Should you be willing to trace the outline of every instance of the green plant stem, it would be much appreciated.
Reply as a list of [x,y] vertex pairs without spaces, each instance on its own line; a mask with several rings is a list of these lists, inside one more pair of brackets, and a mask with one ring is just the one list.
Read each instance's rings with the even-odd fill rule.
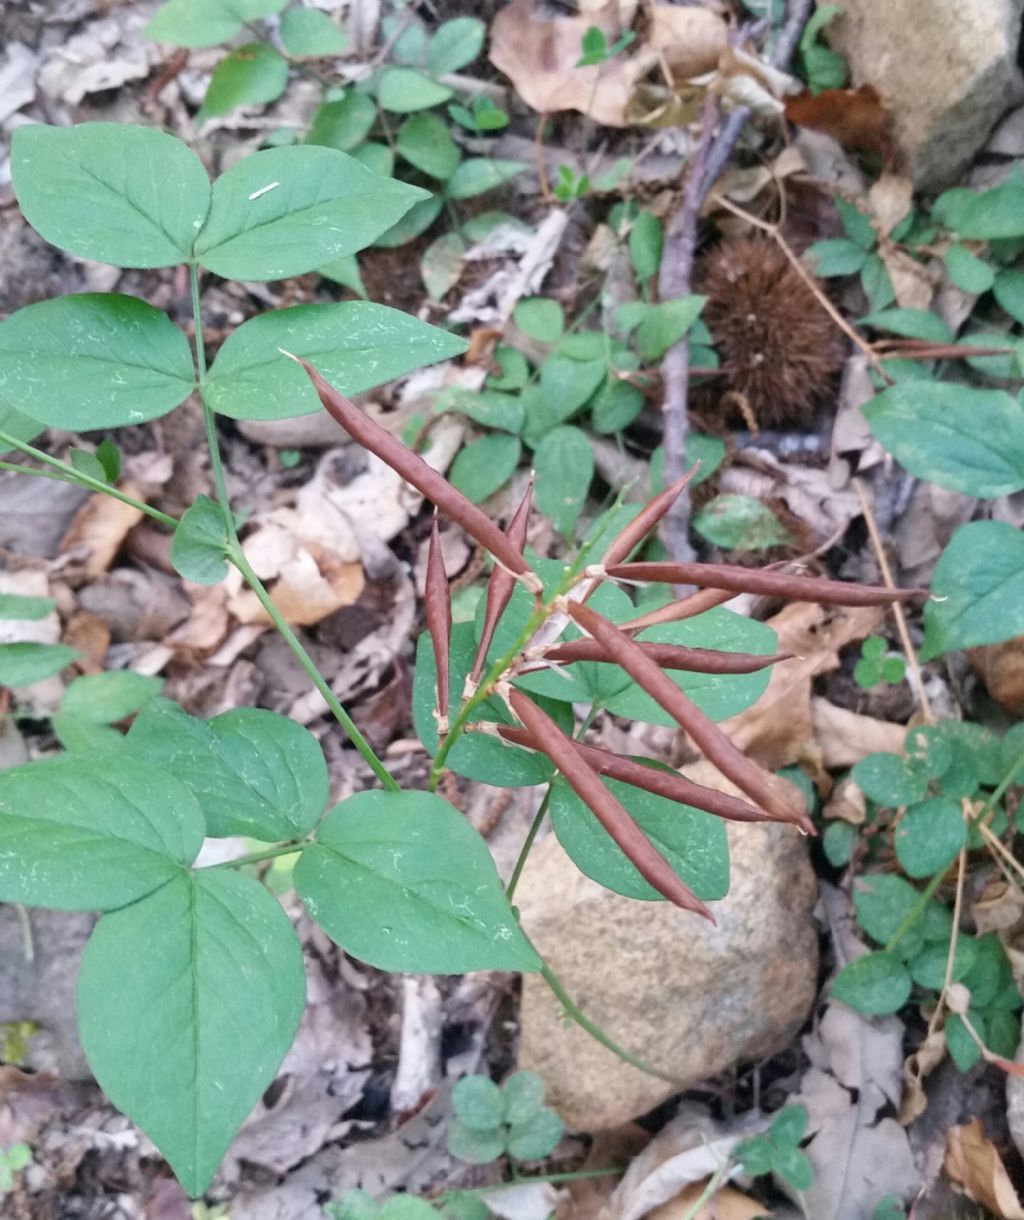
[[600,1027],[583,1013],[571,998],[548,964],[542,959],[541,977],[558,1000],[568,1016],[596,1040],[615,1055],[644,1073],[682,1087],[682,1081],[654,1067],[625,1049]]
[[77,470],[72,466],[0,430],[0,450],[14,449],[51,467],[51,471],[40,471],[7,462],[0,463],[0,469],[11,470],[23,474],[53,479],[78,485],[98,493],[107,495],[136,509],[152,519],[173,529],[179,524],[177,519],[156,509],[111,485],[96,479]]
[[550,784],[533,819],[521,849],[509,882],[506,888],[506,898],[511,903],[531,849],[549,808],[553,790]]
[[229,545],[226,557],[238,570],[272,621],[275,628],[303,668],[354,746],[383,785],[390,791],[399,792],[401,788],[343,706],[295,633],[272,600],[268,591],[250,565],[238,541],[235,537]]
[[249,853],[236,858],[208,866],[214,869],[236,868],[300,852],[307,841],[306,839],[293,841],[260,851]]

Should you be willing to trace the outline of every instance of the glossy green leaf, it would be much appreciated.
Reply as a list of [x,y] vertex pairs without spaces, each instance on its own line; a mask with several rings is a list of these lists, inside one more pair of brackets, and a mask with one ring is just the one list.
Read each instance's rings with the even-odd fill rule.
[[516,1159],[523,1161],[540,1160],[550,1155],[561,1139],[564,1132],[563,1122],[554,1111],[544,1108],[524,1123],[512,1125],[508,1133],[507,1146],[509,1154]]
[[[448,755],[447,766],[457,774],[499,787],[529,786],[546,782],[552,775],[552,766],[545,757],[507,744],[492,736],[478,732],[467,732],[460,737]],[[417,736],[432,758],[438,750],[437,722],[433,713],[436,706],[436,662],[429,634],[425,632],[419,636],[413,692],[413,718]],[[477,638],[473,623],[464,622],[455,624],[452,632],[450,649],[451,690],[461,691],[475,655]],[[516,723],[501,700],[493,698],[483,701],[470,717],[470,722]]]
[[[388,178],[393,175],[395,159],[395,154],[387,144],[371,141],[363,143],[351,150],[351,155],[372,172],[382,177]],[[420,205],[414,205],[407,216]]]
[[224,517],[220,506],[201,493],[181,518],[173,537],[170,557],[175,570],[186,579],[202,585],[216,585],[227,576],[228,568],[225,556],[228,542]]
[[300,274],[367,246],[397,221],[426,192],[393,179],[382,179],[342,151],[309,144],[261,151],[244,158],[214,183],[209,216],[195,245],[200,264],[224,278],[244,280],[272,280]]
[[498,187],[512,180],[529,167],[524,162],[494,158],[477,157],[464,159],[449,177],[447,184],[447,194],[454,199],[461,199],[473,197]]
[[0,900],[71,910],[108,910],[136,901],[171,880],[192,862],[200,849],[205,830],[201,809],[191,793],[172,776],[148,764],[120,756],[115,767],[103,758],[68,755],[0,771]]
[[991,289],[995,281],[995,272],[989,264],[962,245],[956,243],[947,250],[945,257],[946,269],[953,284],[962,291],[973,294],[981,294]]
[[346,255],[320,267],[318,271],[321,276],[334,282],[340,284],[364,299],[368,296],[362,277],[357,257],[353,255]]
[[516,326],[529,337],[544,343],[555,343],[563,335],[565,323],[564,313],[560,304],[551,298],[537,297],[522,298],[514,307],[513,318]]
[[864,1015],[885,1015],[898,1012],[908,1000],[912,987],[911,978],[905,965],[895,953],[874,952],[855,959],[842,969],[833,982],[832,989],[833,997]]
[[348,49],[349,41],[345,33],[331,18],[328,13],[316,8],[294,7],[286,10],[281,17],[279,31],[283,46],[290,55],[302,57],[325,57],[343,54]]
[[862,408],[874,437],[914,475],[944,487],[983,497],[993,497],[1024,489],[1024,409],[1018,401],[1002,390],[974,388],[953,383],[915,380],[889,387]]
[[126,740],[131,754],[173,775],[193,791],[205,814],[211,836],[241,835],[272,842],[300,837],[314,827],[328,800],[329,786],[326,764],[318,742],[307,729],[284,716],[258,708],[238,708],[205,721],[191,717],[168,699],[151,700],[134,722]]
[[272,896],[255,880],[224,870],[205,869],[191,875],[182,873],[153,894],[100,920],[84,952],[78,986],[78,1022],[83,1048],[97,1081],[115,1106],[124,1111],[153,1141],[189,1195],[198,1196],[206,1189],[238,1128],[271,1083],[296,1033],[305,1002],[305,981],[301,949],[287,916]]
[[350,88],[341,98],[322,103],[315,113],[305,143],[312,145],[323,146],[351,154],[363,142],[375,122],[377,111],[371,97]]
[[0,324],[0,395],[14,400],[35,419],[50,426],[81,431],[139,423],[162,416],[183,401],[195,387],[192,357],[186,337],[164,314],[138,298],[116,294],[81,294],[54,298],[25,307]]
[[27,621],[37,621],[43,619],[55,609],[55,601],[50,598],[0,593],[0,620]]
[[551,520],[557,530],[565,537],[571,537],[576,522],[583,508],[594,475],[594,460],[591,445],[585,433],[578,428],[562,426],[546,433],[537,446],[534,456],[534,468],[536,476],[535,501],[537,509]]
[[693,528],[714,545],[734,550],[752,551],[790,544],[793,540],[792,535],[766,505],[754,497],[735,494],[720,494],[707,503],[693,517]]
[[[638,635],[637,639],[707,648],[758,653],[775,652],[777,640],[774,632],[764,624],[722,608],[716,608],[689,620],[649,628]],[[767,687],[770,671],[766,669],[756,673],[741,675],[716,675],[671,671],[668,676],[713,720],[720,720],[739,713],[758,699]],[[656,704],[648,694],[634,684],[609,699],[607,708],[616,715],[655,724],[674,725],[674,720]]]
[[452,90],[413,68],[405,67],[388,67],[381,75],[378,85],[378,102],[383,109],[395,113],[409,113],[430,108],[449,100],[453,95]]
[[269,46],[258,42],[236,48],[221,60],[214,71],[202,105],[196,116],[196,123],[201,124],[211,117],[222,115],[242,106],[260,106],[277,100],[287,88],[289,71],[287,61]]
[[895,830],[894,839],[897,858],[907,875],[913,878],[929,877],[952,863],[966,843],[966,827],[960,803],[944,796],[924,801],[907,810]]
[[480,503],[502,487],[516,470],[521,452],[521,444],[518,437],[509,435],[488,435],[475,440],[459,452],[449,472],[449,481],[470,500],[475,503]]
[[[698,897],[707,901],[725,897],[729,887],[729,855],[724,823],[711,815],[620,782],[606,779],[601,782],[618,798],[666,861]],[[657,900],[662,897],[638,872],[584,802],[560,777],[553,784],[550,810],[553,828],[562,846],[583,874],[614,892],[636,899]]]
[[69,684],[61,700],[61,712],[95,724],[114,724],[135,712],[161,691],[164,679],[127,670],[121,670],[81,676]]
[[446,21],[439,25],[432,37],[428,48],[427,65],[429,72],[436,77],[458,71],[477,58],[483,47],[486,31],[485,23],[478,18],[466,16]]
[[460,150],[453,140],[445,123],[434,114],[414,114],[405,120],[399,129],[397,137],[397,150],[411,164],[430,176],[443,181],[451,177],[461,158]]
[[58,673],[78,657],[74,649],[64,645],[27,642],[0,644],[0,686],[9,687],[26,686]]
[[155,41],[186,47],[214,46],[228,41],[240,32],[244,24],[278,12],[286,6],[288,0],[168,0],[155,14],[145,29],[145,34]]
[[274,419],[308,414],[322,409],[318,396],[303,369],[279,349],[308,359],[329,382],[345,394],[353,395],[425,365],[460,355],[468,347],[464,340],[395,309],[368,302],[343,302],[334,304],[298,306],[257,315],[235,330],[221,347],[201,391],[207,403],[218,412],[235,418]]
[[493,1130],[500,1126],[505,1117],[505,1103],[502,1091],[489,1077],[475,1074],[462,1077],[456,1083],[452,1091],[452,1106],[456,1116],[464,1125],[475,1131]]
[[295,871],[296,888],[311,915],[337,943],[354,956],[384,970],[402,972],[459,973],[475,970],[537,970],[541,964],[510,909],[486,844],[458,810],[432,793],[369,791],[354,796],[331,809],[317,831],[315,844],[304,851]]
[[406,244],[427,231],[437,218],[445,204],[441,194],[432,194],[417,203],[395,224],[373,243],[376,247],[392,249]]
[[1024,537],[1019,530],[1004,522],[983,521],[966,524],[957,530],[940,558],[932,580],[932,596],[925,606],[925,630],[923,659],[929,659],[955,649],[1000,642],[1024,633]]
[[188,259],[210,207],[211,189],[207,173],[199,159],[184,143],[159,130],[120,123],[88,123],[65,128],[26,123],[13,132],[11,166],[15,191],[24,217],[49,243],[78,256],[123,267],[152,268],[176,265]]

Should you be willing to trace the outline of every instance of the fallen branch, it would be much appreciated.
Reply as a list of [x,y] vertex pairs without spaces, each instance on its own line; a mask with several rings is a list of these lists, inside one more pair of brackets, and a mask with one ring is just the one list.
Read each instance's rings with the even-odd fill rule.
[[[742,106],[733,112],[718,131],[719,98],[710,94],[705,101],[699,139],[691,158],[690,169],[681,203],[669,224],[659,276],[659,299],[667,300],[690,294],[701,210],[713,186],[725,166],[752,111]],[[688,429],[689,341],[686,335],[664,357],[661,368],[663,395],[662,401],[666,484],[671,484],[682,476],[686,462],[686,445]],[[695,556],[688,537],[690,498],[684,491],[663,521],[662,537],[670,557],[677,562],[691,562]],[[813,0],[789,0],[787,20],[772,55],[773,67],[787,68],[813,7]]]

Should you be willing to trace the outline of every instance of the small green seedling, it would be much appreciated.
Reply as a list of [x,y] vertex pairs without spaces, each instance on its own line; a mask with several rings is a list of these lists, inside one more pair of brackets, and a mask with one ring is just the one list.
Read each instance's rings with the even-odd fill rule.
[[543,1105],[544,1087],[540,1077],[528,1070],[512,1074],[501,1089],[487,1077],[479,1075],[463,1077],[455,1086],[452,1097],[456,1116],[448,1130],[448,1148],[452,1155],[474,1164],[487,1164],[506,1154],[517,1161],[535,1161],[549,1155],[561,1139],[564,1125],[558,1115]]
[[487,1220],[491,1214],[481,1200],[472,1192],[462,1191],[448,1193],[436,1205],[410,1195],[397,1195],[380,1204],[362,1189],[348,1190],[340,1202],[327,1204],[325,1211],[330,1220],[440,1220]]
[[558,169],[558,177],[551,191],[560,202],[568,202],[585,197],[590,188],[590,180],[588,175],[584,173],[577,173],[570,167],[566,165],[560,165]]
[[854,681],[863,689],[870,689],[882,684],[896,685],[904,680],[906,669],[905,663],[902,657],[887,653],[887,643],[883,637],[871,636],[862,642],[861,655],[856,664],[853,672]]
[[805,1137],[809,1114],[803,1104],[793,1104],[779,1111],[766,1134],[755,1136],[739,1144],[736,1149],[736,1155],[748,1175],[756,1177],[774,1174],[795,1191],[806,1191],[813,1183],[814,1177],[811,1162],[799,1146]]
[[32,1161],[31,1149],[24,1143],[17,1143],[6,1147],[0,1147],[0,1194],[6,1193],[12,1190],[14,1183],[14,1175],[28,1167]]
[[635,32],[630,30],[624,31],[613,44],[609,45],[604,32],[598,26],[590,26],[584,33],[581,43],[581,55],[575,66],[579,68],[602,64],[617,55],[632,43],[636,37]]

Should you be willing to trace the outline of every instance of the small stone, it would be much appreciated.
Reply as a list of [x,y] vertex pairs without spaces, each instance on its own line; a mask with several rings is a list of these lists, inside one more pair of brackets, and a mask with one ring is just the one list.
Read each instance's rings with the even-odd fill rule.
[[1011,89],[1017,76],[1016,55],[1020,36],[1022,0],[885,0],[844,0],[842,16],[828,26],[828,39],[850,64],[854,84],[872,84],[886,101],[892,113],[893,133],[906,158],[911,175],[918,189],[939,190],[956,183],[1012,99]]
[[[545,1081],[548,1100],[571,1128],[590,1131],[610,1128],[642,1115],[679,1091],[712,1078],[740,1062],[761,1059],[790,1043],[809,1012],[817,992],[818,936],[811,914],[818,891],[803,837],[783,824],[728,824],[732,880],[727,898],[710,904],[718,926],[664,902],[635,901],[609,892],[581,874],[552,835],[534,848],[516,896],[525,929],[579,1008],[630,1052],[679,1083],[673,1084],[629,1066],[564,1017],[561,1007],[539,975],[524,975],[521,1014],[520,1067],[537,1071]],[[684,773],[726,791],[737,791],[705,763],[697,775],[691,767]]]

